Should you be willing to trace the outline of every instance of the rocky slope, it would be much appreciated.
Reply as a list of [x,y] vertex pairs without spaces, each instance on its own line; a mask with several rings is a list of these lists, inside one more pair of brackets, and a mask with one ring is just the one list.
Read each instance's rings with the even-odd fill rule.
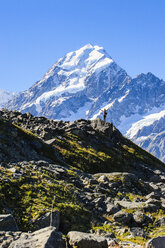
[[[151,113],[158,113],[165,109],[165,82],[156,77],[152,73],[142,74],[133,79],[121,68],[115,62],[102,47],[96,46],[89,44],[76,51],[68,53],[57,61],[40,81],[36,82],[30,89],[17,95],[15,99],[6,104],[7,108],[19,110],[24,113],[28,111],[34,115],[38,116],[42,115],[49,118],[61,120],[66,120],[73,121],[80,118],[89,119],[93,119],[100,118],[102,114],[101,110],[105,108],[109,109],[108,112],[107,120],[113,122],[116,127],[125,135],[132,125],[138,121],[143,119]],[[150,146],[138,141],[140,139],[134,137],[134,142],[136,142],[159,158],[164,160],[164,149],[156,141]],[[158,135],[162,143],[165,138],[158,128],[154,135]],[[140,131],[137,126],[136,132]],[[153,135],[152,132],[147,135]]]
[[[84,248],[89,247],[110,247],[114,244],[118,247],[142,247],[149,239],[159,235],[165,235],[164,229],[165,221],[165,167],[163,163],[122,136],[120,132],[110,123],[104,123],[99,119],[89,121],[83,120],[72,122],[55,121],[41,117],[35,117],[28,113],[24,114],[14,111],[1,110],[0,115],[0,175],[0,214],[0,231],[0,241],[3,247],[26,247],[27,243],[30,247],[56,247],[63,248],[66,241],[70,247]],[[14,216],[18,226],[17,232],[11,232],[13,224],[9,214]],[[59,231],[68,236],[65,241]],[[56,229],[48,228],[50,222]],[[21,232],[33,231],[32,235]],[[55,240],[61,242],[55,246]],[[37,243],[42,238],[44,243]],[[42,227],[48,229],[37,230]]]

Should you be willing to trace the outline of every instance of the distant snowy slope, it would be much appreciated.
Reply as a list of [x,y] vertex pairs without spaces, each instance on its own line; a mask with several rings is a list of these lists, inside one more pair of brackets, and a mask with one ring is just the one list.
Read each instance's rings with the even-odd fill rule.
[[1,89],[0,90],[0,108],[1,108],[10,100],[16,95],[16,93],[12,93],[7,91],[5,91]]
[[135,134],[143,127],[152,125],[154,121],[158,120],[162,117],[164,116],[165,105],[162,104],[161,106],[157,108],[155,107],[151,110],[146,113],[142,114],[133,114],[129,117],[126,118],[125,116],[121,118],[120,126],[119,124],[118,126],[119,130],[125,135],[131,139],[133,138],[134,134],[135,132]]
[[134,142],[148,151],[158,157],[163,161],[165,162],[165,110],[163,111],[158,112],[160,113],[151,114],[146,116],[141,120],[137,122],[135,122],[132,126],[127,132],[126,136]]
[[[160,120],[161,119],[165,117],[165,110],[163,110],[158,113],[150,114],[146,116],[143,117],[143,119],[139,121],[134,123],[130,129],[128,130],[126,134],[128,138],[132,139],[136,136],[141,136],[143,137],[149,135],[150,133],[149,129],[154,126],[154,129],[152,130],[158,131],[157,128],[159,127],[158,124]],[[156,122],[156,127],[155,125]],[[138,130],[138,134],[137,132]]]

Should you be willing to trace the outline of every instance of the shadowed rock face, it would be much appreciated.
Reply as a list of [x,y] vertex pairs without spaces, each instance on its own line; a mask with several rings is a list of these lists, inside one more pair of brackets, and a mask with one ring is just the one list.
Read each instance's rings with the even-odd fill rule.
[[16,223],[12,215],[8,214],[6,215],[0,215],[0,231],[18,231],[18,228]]
[[162,236],[158,237],[157,237],[150,240],[148,242],[146,245],[146,248],[164,248],[165,244],[165,236],[160,237]]

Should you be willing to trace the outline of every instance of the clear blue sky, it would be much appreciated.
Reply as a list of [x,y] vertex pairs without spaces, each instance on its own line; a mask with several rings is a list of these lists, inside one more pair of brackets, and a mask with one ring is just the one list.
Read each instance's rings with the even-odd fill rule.
[[35,81],[40,80],[47,71],[60,57],[64,56],[67,52],[75,50],[89,43],[96,45],[103,46],[114,60],[133,77],[142,72],[146,73],[148,71],[165,80],[165,0],[2,0],[0,3],[0,88],[5,90],[14,91],[20,91],[28,89]]

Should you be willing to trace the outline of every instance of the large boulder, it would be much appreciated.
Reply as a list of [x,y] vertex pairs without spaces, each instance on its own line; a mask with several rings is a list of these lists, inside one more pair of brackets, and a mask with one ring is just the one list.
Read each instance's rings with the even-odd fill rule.
[[131,202],[124,200],[120,201],[115,201],[115,204],[118,205],[123,208],[128,209],[137,209],[142,208],[143,204],[142,202]]
[[[34,224],[35,229],[38,230],[42,228],[48,227],[50,226],[51,218],[51,212],[48,212],[46,213],[37,219]],[[58,211],[54,211],[52,214],[52,226],[56,228],[56,231],[58,231],[60,222],[60,213]]]
[[122,211],[120,211],[115,214],[114,214],[113,218],[115,219],[113,220],[124,225],[129,224],[131,223],[133,218],[132,214],[125,212],[121,210]]
[[18,231],[18,228],[14,218],[11,214],[7,214],[5,215],[0,215],[0,231]]
[[55,231],[57,230],[53,227],[48,227],[34,232],[32,233],[23,233],[20,237],[20,238],[12,242],[11,243],[9,247],[10,248],[28,248],[26,247],[34,248],[38,247],[43,248],[65,248],[66,246],[65,240],[62,237],[62,233],[58,232]]
[[148,241],[146,245],[146,248],[165,248],[165,236],[160,236],[155,238],[154,238]]
[[67,236],[69,241],[69,245],[73,246],[71,247],[84,248],[108,248],[107,238],[93,234],[80,232],[74,231],[72,231],[67,234]]

